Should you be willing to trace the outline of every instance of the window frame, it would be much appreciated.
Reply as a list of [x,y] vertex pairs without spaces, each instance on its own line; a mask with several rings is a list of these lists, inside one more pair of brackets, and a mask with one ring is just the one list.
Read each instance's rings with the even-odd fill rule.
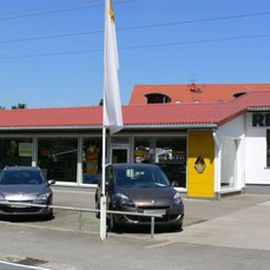
[[270,168],[270,129],[266,129],[266,167],[269,168]]

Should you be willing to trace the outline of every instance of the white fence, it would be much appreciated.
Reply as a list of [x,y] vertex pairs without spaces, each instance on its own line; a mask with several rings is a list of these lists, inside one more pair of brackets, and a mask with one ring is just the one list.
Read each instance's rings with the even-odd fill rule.
[[[79,212],[78,229],[81,230],[82,213],[86,212],[89,213],[98,213],[101,211],[98,209],[83,208],[75,207],[62,206],[50,205],[34,204],[30,203],[16,202],[8,202],[2,201],[1,203],[0,201],[0,205],[3,205],[11,207],[21,206],[22,207],[30,207],[43,208],[47,208],[63,210]],[[120,211],[106,210],[106,213],[112,215],[125,215],[143,217],[147,217],[151,218],[151,223],[150,230],[151,238],[155,237],[154,236],[155,230],[155,218],[160,218],[163,216],[160,214],[148,213],[128,212]]]

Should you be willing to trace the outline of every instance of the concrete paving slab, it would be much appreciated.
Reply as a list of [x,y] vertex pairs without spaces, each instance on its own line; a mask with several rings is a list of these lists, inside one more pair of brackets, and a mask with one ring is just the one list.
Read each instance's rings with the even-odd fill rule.
[[269,201],[230,214],[212,219],[203,223],[191,226],[185,228],[183,232],[179,234],[160,234],[155,237],[159,240],[173,240],[177,242],[216,246],[240,248],[245,249],[267,250],[270,251],[270,203]]
[[0,251],[0,260],[11,258],[18,260],[23,260],[28,257],[38,260],[47,262],[38,266],[56,270],[108,270],[112,269],[123,270],[162,270],[166,269],[175,270],[192,270],[196,269],[205,270],[214,270],[218,269],[235,270],[241,269],[250,270],[268,270],[270,263],[270,252],[263,250],[246,249],[222,247],[175,242],[170,242],[147,239],[129,239],[124,237],[118,238],[111,236],[104,242],[99,241],[98,238],[90,234],[74,232],[67,232],[51,231],[44,229],[23,227],[19,229],[17,227],[5,225],[1,225],[0,236],[1,240]]
[[[226,197],[219,201],[199,200],[195,199],[183,198],[185,206],[184,231],[189,226],[206,222],[217,217],[221,217],[258,204],[269,200],[270,195],[244,194],[246,195],[241,195]],[[80,219],[80,213],[71,211],[57,209],[54,212],[55,218],[51,220],[27,219],[11,221],[4,221],[14,225],[23,226],[34,228],[41,228],[53,230],[74,232],[79,231],[99,235],[99,221],[95,216],[95,214],[87,213],[83,213]],[[54,205],[89,208],[95,209],[94,198],[94,189],[84,190],[57,188],[54,191]],[[149,230],[124,230],[117,233],[109,233],[121,237],[146,238],[150,232],[150,227]],[[165,229],[158,232],[162,234],[166,233],[173,237],[181,233],[168,230]]]
[[[156,234],[152,240],[148,232],[136,232],[109,233],[108,238],[105,242],[100,242],[98,232],[99,224],[94,215],[83,214],[81,230],[78,229],[78,213],[58,210],[55,213],[55,220],[45,221],[0,222],[0,259],[6,259],[13,257],[23,259],[28,257],[47,262],[40,266],[58,270],[67,269],[90,270],[113,269],[151,269],[156,270],[173,269],[194,270],[192,269],[209,270],[222,268],[230,270],[242,269],[269,269],[270,261],[270,243],[269,229],[269,195],[247,194],[243,195],[224,198],[220,201],[214,201],[196,200],[184,198],[186,209],[186,217],[183,232],[163,232]],[[68,206],[93,207],[94,192],[87,191],[57,190],[55,194],[55,204]]]

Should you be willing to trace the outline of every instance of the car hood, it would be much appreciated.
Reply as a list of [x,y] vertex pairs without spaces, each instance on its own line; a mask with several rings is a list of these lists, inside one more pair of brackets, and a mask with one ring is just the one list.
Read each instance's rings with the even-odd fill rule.
[[119,193],[125,194],[127,196],[134,202],[137,207],[168,207],[172,205],[173,203],[173,196],[174,196],[176,192],[173,187],[169,186],[167,187],[143,188],[131,188],[117,187],[115,191]]
[[6,200],[15,201],[23,201],[32,200],[36,198],[39,194],[48,192],[50,191],[49,187],[45,184],[43,185],[0,185],[0,194],[4,196]]

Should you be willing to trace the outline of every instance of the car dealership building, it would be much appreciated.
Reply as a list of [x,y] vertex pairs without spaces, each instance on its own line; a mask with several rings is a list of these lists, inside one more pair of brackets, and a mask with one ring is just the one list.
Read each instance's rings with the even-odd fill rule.
[[[113,137],[108,136],[106,156],[108,162],[116,163],[125,162],[150,163],[158,164],[175,184],[179,190],[185,193],[190,197],[219,198],[221,194],[230,192],[243,191],[247,184],[255,184],[270,185],[270,85],[266,84],[230,85],[192,85],[159,85],[135,86],[129,105],[123,107],[124,129]],[[58,185],[81,186],[94,186],[101,177],[102,113],[102,106],[93,106],[89,107],[59,108],[12,110],[0,110],[0,166],[25,165],[40,166],[47,178],[56,180]]]

